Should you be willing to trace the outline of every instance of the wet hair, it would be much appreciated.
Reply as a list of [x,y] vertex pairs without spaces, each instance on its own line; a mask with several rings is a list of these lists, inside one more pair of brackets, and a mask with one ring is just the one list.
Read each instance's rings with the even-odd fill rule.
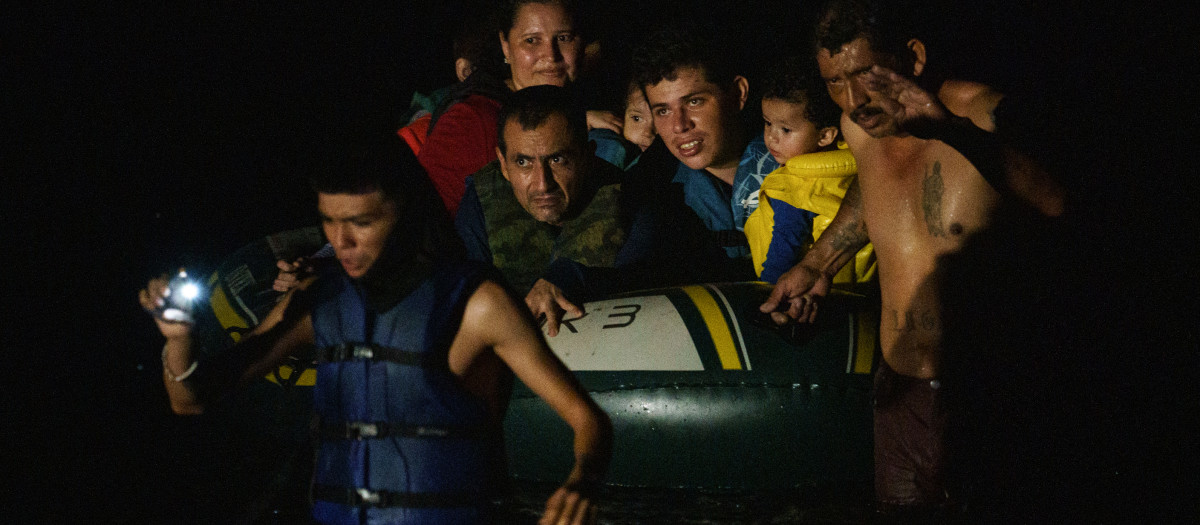
[[502,0],[496,14],[496,27],[505,38],[515,25],[520,8],[529,4],[556,5],[561,6],[571,20],[575,31],[582,36],[584,32],[581,24],[583,19],[579,3],[573,0]]
[[404,238],[392,249],[403,248],[412,249],[435,260],[456,259],[463,253],[448,213],[425,171],[410,148],[393,132],[384,132],[369,134],[355,134],[344,139],[330,141],[314,147],[306,162],[309,182],[315,192],[329,194],[363,194],[380,191],[388,201],[396,205],[397,225],[392,236]]
[[777,61],[763,78],[763,99],[777,99],[796,104],[804,104],[804,117],[818,128],[835,127],[839,125],[841,110],[828,95],[825,85],[817,73],[815,64],[811,58],[796,56],[790,56]]
[[911,55],[906,43],[913,37],[921,38],[914,20],[920,17],[913,2],[898,0],[829,0],[819,12],[814,33],[814,52],[824,48],[831,54],[837,54],[843,45],[859,38],[865,38],[873,50],[904,60]]
[[307,170],[311,186],[317,193],[336,194],[359,194],[381,191],[387,199],[398,204],[405,204],[407,200],[405,191],[407,184],[418,179],[425,179],[423,168],[416,161],[415,155],[392,133],[384,136],[347,138],[342,140],[334,140],[315,147]]
[[564,116],[567,122],[568,132],[573,138],[576,145],[587,144],[587,133],[586,112],[573,89],[550,85],[538,85],[525,88],[515,92],[505,101],[499,113],[498,124],[498,146],[502,154],[507,152],[504,131],[510,121],[515,120],[523,130],[532,130],[544,124],[552,115],[557,114]]
[[725,35],[729,33],[707,23],[691,20],[678,20],[653,32],[633,51],[632,68],[634,80],[643,88],[665,80],[672,81],[677,79],[679,70],[683,68],[695,68],[702,71],[706,80],[723,88],[727,87],[738,73],[735,63],[736,49]]

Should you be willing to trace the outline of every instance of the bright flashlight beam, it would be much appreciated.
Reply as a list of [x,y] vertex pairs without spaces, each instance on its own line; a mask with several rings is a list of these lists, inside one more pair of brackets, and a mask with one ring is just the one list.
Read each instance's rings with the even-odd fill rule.
[[196,298],[199,294],[199,287],[193,283],[189,283],[180,288],[180,292],[183,298],[190,300]]

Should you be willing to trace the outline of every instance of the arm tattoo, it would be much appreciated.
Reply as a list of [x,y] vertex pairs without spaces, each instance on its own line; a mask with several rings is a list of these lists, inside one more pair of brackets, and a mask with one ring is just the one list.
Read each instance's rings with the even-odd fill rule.
[[934,161],[931,172],[927,169],[923,184],[923,191],[922,206],[929,234],[934,237],[945,237],[946,233],[942,225],[942,211],[941,207],[944,190],[944,183],[940,171],[940,161]]
[[863,215],[860,190],[856,180],[849,186],[840,207],[851,212],[848,220],[834,232],[825,232],[832,236],[831,245],[838,251],[863,244],[869,240]]

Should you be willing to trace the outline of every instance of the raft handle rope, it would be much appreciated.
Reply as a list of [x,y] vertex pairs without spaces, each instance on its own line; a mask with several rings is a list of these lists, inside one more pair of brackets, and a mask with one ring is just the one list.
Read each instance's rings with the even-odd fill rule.
[[189,367],[182,373],[178,375],[174,375],[170,370],[167,363],[167,347],[164,346],[161,356],[162,363],[164,372],[167,378],[172,381],[177,383],[181,383],[193,374],[197,368],[198,364],[198,361],[193,361]]

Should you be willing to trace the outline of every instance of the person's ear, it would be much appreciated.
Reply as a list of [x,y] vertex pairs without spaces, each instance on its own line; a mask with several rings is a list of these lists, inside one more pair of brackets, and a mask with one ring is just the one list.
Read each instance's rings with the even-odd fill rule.
[[734,77],[734,85],[735,93],[738,97],[738,111],[743,110],[748,99],[749,89],[748,80],[743,76],[739,75]]
[[908,41],[907,46],[911,52],[913,61],[912,68],[912,76],[919,76],[923,71],[926,61],[926,51],[925,46],[921,40],[914,38]]
[[500,148],[497,145],[496,149],[496,153],[499,163],[500,169],[502,174],[505,179],[511,181],[507,168],[505,161],[504,155]]
[[456,76],[460,82],[465,80],[475,69],[473,65],[469,59],[462,57],[460,57],[455,60],[455,68]]
[[830,126],[819,129],[819,139],[817,145],[822,148],[826,147],[835,142],[839,132],[839,128],[835,126]]
[[504,63],[506,64],[510,63],[510,52],[509,45],[505,37],[506,35],[502,31],[498,33],[498,37],[500,44],[501,49],[504,57]]
[[602,46],[600,40],[594,40],[586,44],[582,52],[582,61],[581,65],[583,70],[589,72],[596,71],[601,63],[602,57]]

